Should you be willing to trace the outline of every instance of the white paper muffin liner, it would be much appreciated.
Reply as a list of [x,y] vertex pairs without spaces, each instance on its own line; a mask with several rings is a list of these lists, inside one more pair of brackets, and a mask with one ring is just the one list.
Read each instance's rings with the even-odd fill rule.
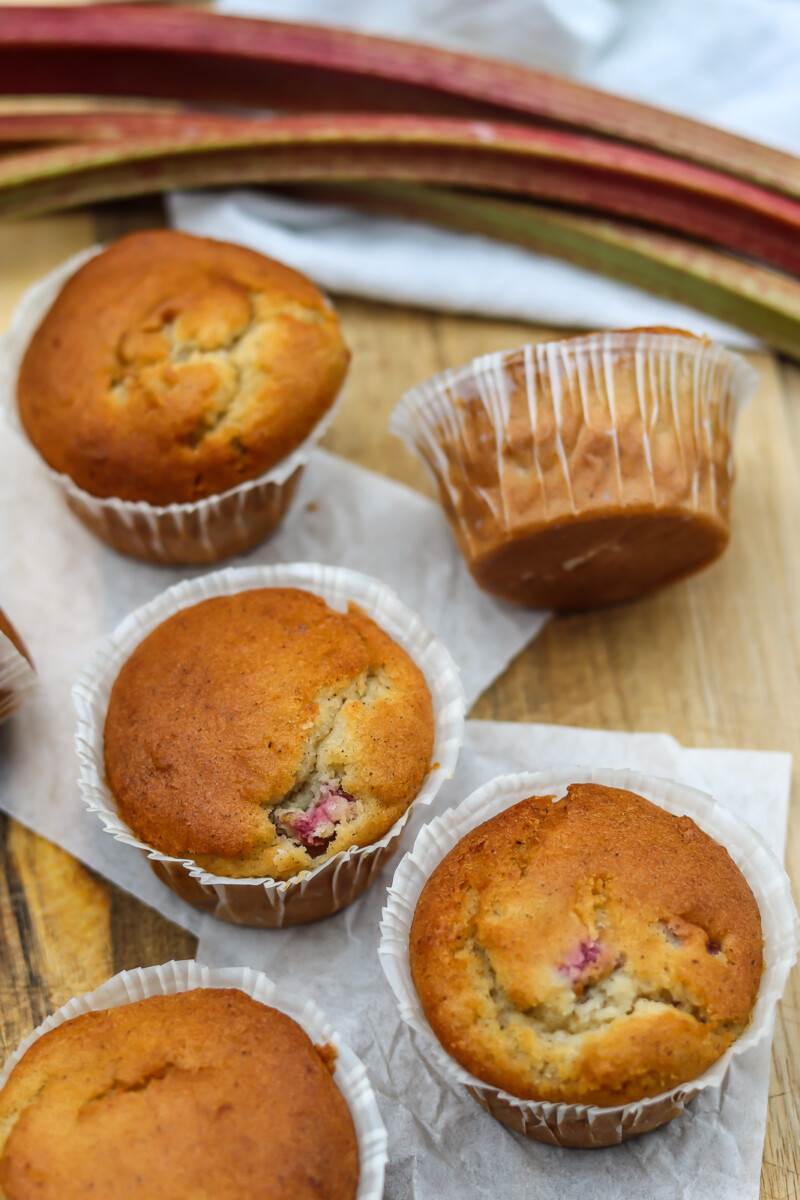
[[[237,923],[275,926],[298,923],[334,912],[357,898],[395,851],[413,808],[431,804],[443,782],[452,776],[464,732],[465,698],[457,668],[444,644],[406,607],[386,584],[346,568],[303,563],[224,570],[174,586],[128,616],[102,644],[73,687],[73,696],[78,715],[76,746],[80,763],[79,786],[87,807],[98,815],[105,829],[117,840],[145,852],[157,874],[181,895],[219,918]],[[191,860],[168,857],[139,840],[121,819],[104,775],[104,727],[110,691],[121,667],[141,640],[175,612],[213,596],[229,595],[259,587],[298,587],[319,595],[333,608],[343,612],[352,600],[408,653],[424,675],[433,699],[434,727],[433,764],[411,806],[382,838],[368,846],[351,847],[290,880],[220,877],[204,870]]]
[[[651,1129],[678,1115],[690,1099],[708,1087],[719,1087],[732,1060],[771,1035],[775,1006],[781,997],[800,946],[800,928],[787,874],[758,833],[709,795],[677,783],[627,770],[601,769],[572,766],[539,773],[525,773],[496,777],[420,830],[414,846],[398,865],[382,916],[379,954],[384,971],[396,997],[401,1017],[414,1030],[417,1047],[451,1084],[464,1085],[486,1110],[527,1136],[554,1144],[590,1147],[614,1144]],[[658,1096],[616,1107],[543,1102],[522,1100],[473,1076],[445,1051],[428,1023],[411,977],[409,953],[410,930],[417,901],[434,868],[467,832],[516,803],[532,795],[564,796],[569,783],[591,782],[634,791],[672,813],[691,817],[704,831],[725,847],[748,881],[760,909],[764,942],[764,969],[750,1025],[725,1054],[702,1075]]]
[[[78,486],[70,477],[52,469],[42,458],[42,465],[70,507],[96,535],[121,552],[150,561],[169,563],[213,563],[246,551],[274,530],[291,502],[300,475],[313,450],[331,424],[343,396],[343,389],[306,439],[270,470],[221,493],[193,502],[153,505],[146,502],[96,497]],[[16,401],[17,378],[28,344],[68,279],[105,248],[99,244],[76,254],[29,287],[21,297],[7,331],[0,338],[0,405],[11,428],[31,445],[20,421]]]
[[259,1002],[277,1009],[294,1019],[314,1043],[332,1043],[338,1052],[333,1078],[348,1105],[355,1129],[359,1151],[359,1178],[356,1200],[381,1200],[387,1159],[387,1135],[367,1073],[362,1063],[331,1026],[322,1012],[314,1003],[287,993],[261,972],[248,968],[210,968],[189,960],[120,972],[93,991],[72,999],[52,1014],[24,1040],[6,1062],[0,1074],[0,1090],[4,1087],[12,1070],[34,1042],[51,1030],[80,1015],[118,1007],[154,996],[172,995],[200,988],[236,988]]
[[[406,392],[392,413],[389,426],[424,463],[438,491],[455,536],[478,583],[506,599],[559,607],[586,606],[582,576],[597,581],[598,567],[610,556],[606,571],[618,580],[623,571],[616,565],[617,539],[606,528],[608,517],[636,520],[643,511],[674,522],[692,515],[727,525],[733,466],[731,449],[738,413],[758,386],[758,374],[742,357],[711,341],[680,334],[630,330],[599,333],[539,343],[482,356],[460,367],[439,373]],[[576,545],[543,547],[542,534],[571,527]],[[599,522],[593,537],[586,532],[587,521]],[[527,548],[525,538],[541,539]],[[515,550],[521,561],[509,560]]]
[[28,702],[39,686],[35,671],[25,656],[19,651],[10,638],[0,631],[0,723]]

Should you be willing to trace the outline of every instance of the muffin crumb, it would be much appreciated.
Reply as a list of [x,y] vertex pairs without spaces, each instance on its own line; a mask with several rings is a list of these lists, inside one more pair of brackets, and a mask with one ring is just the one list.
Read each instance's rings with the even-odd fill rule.
[[338,1058],[338,1050],[329,1042],[324,1044],[315,1044],[314,1047],[326,1068],[332,1076],[334,1075]]

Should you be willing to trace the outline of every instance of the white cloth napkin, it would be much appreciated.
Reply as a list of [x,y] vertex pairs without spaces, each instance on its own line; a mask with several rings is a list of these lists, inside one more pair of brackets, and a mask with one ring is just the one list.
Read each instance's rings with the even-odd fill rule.
[[[243,930],[203,917],[197,959],[214,966],[247,965],[265,970],[270,977],[316,1001],[366,1065],[388,1129],[390,1157],[385,1200],[482,1200],[489,1196],[517,1200],[711,1200],[757,1200],[766,1118],[770,1062],[769,1039],[736,1059],[721,1089],[711,1089],[695,1099],[682,1116],[659,1130],[617,1147],[600,1150],[567,1150],[531,1142],[511,1132],[487,1115],[465,1091],[448,1085],[417,1051],[413,1036],[397,1015],[396,1003],[377,960],[380,914],[394,869],[391,863],[360,900],[333,918],[288,930]],[[791,770],[790,755],[736,750],[685,749],[665,735],[619,733],[554,726],[469,721],[465,746],[455,774],[423,816],[428,821],[495,775],[572,764],[629,768],[678,781],[711,793],[759,831],[779,858],[783,856]],[[419,813],[411,821],[406,844],[411,847],[422,817]]]
[[[217,0],[219,12],[348,26],[373,33],[435,43],[572,75],[583,82],[667,108],[795,152],[800,152],[800,5],[792,0],[572,0],[567,4],[549,0],[423,0]],[[430,228],[413,222],[355,214],[334,206],[308,205],[252,191],[237,192],[177,194],[170,201],[172,223],[190,232],[240,242],[290,263],[330,290],[432,308],[527,320],[541,324],[596,328],[666,323],[747,347],[754,339],[702,314],[572,266],[487,239]]]

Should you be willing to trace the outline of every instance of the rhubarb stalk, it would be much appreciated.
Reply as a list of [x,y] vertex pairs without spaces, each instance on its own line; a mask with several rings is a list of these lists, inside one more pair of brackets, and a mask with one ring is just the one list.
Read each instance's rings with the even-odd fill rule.
[[800,360],[800,282],[701,245],[621,221],[576,215],[545,206],[409,185],[379,183],[292,188],[291,193],[307,198],[343,203],[378,212],[402,216],[502,240],[567,261],[648,291],[686,304],[755,335],[795,359]]
[[164,138],[189,139],[202,135],[224,137],[240,134],[255,123],[251,118],[230,116],[213,112],[171,109],[96,109],[72,111],[59,108],[45,111],[18,111],[0,114],[0,148],[29,143],[116,143],[151,140]]
[[519,66],[328,28],[235,18],[180,8],[93,5],[75,8],[0,8],[0,87],[5,94],[61,94],[168,97],[201,102],[289,109],[395,111],[536,121],[579,129],[655,148],[800,197],[800,159],[688,119]]
[[225,130],[203,128],[198,117],[171,118],[177,131],[115,142],[59,146],[12,155],[0,161],[0,216],[21,216],[177,187],[340,180],[390,180],[433,183],[520,195],[642,220],[714,242],[739,253],[759,258],[781,269],[800,274],[800,203],[719,173],[648,151],[559,131],[443,118],[338,116],[229,121]]

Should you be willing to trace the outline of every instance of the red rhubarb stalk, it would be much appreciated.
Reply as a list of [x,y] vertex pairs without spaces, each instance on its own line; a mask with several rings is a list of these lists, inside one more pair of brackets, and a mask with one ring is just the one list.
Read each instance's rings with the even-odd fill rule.
[[576,128],[659,149],[800,197],[800,159],[676,115],[519,66],[332,29],[229,17],[180,8],[92,5],[73,8],[10,7],[0,9],[0,88],[6,94],[65,94],[166,97],[210,103],[312,110],[404,111],[539,121]]
[[461,193],[443,189],[401,184],[375,183],[291,188],[291,194],[419,220],[512,243],[552,257],[562,259],[642,289],[688,305],[749,332],[800,361],[800,283],[781,274],[689,241],[620,221],[572,214],[546,206]]
[[649,151],[559,131],[441,118],[336,115],[242,121],[220,133],[185,126],[176,134],[110,144],[66,145],[8,156],[0,162],[0,216],[19,216],[184,186],[380,179],[443,184],[516,194],[641,220],[705,239],[800,275],[800,203],[739,180]]
[[239,134],[250,127],[252,119],[196,110],[120,109],[67,110],[60,108],[47,111],[0,113],[0,148],[21,143],[116,143],[170,138],[179,139],[207,135],[222,136]]

